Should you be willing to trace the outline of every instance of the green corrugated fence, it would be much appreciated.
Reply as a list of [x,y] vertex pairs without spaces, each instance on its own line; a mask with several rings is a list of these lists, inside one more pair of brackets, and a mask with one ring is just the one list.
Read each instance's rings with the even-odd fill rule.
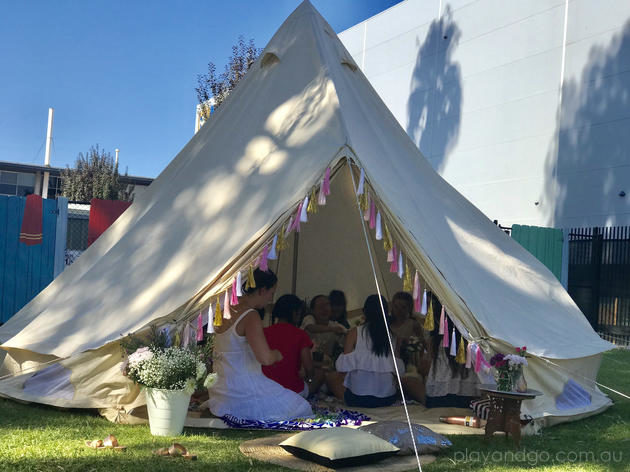
[[558,280],[561,280],[562,266],[563,233],[561,229],[549,228],[533,226],[517,225],[513,225],[511,231],[511,236],[540,261],[556,276]]

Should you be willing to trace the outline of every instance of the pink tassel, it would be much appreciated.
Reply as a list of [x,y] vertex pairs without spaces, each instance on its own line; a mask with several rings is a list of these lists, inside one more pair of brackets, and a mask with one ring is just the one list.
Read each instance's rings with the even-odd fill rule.
[[445,324],[445,310],[444,305],[442,305],[440,318],[439,329],[439,333],[440,335],[444,334]]
[[427,293],[426,288],[423,293],[422,302],[420,313],[423,315],[426,315],[427,313]]
[[443,330],[447,335],[448,333],[448,313],[445,307],[444,308],[445,315],[444,322],[444,326]]
[[268,269],[268,255],[269,251],[268,246],[265,246],[262,251],[260,264],[259,266],[260,270],[265,271],[269,270]]
[[[242,275],[240,271],[240,269],[237,274],[236,281],[237,294],[236,292],[237,297],[241,297],[243,296],[242,289]],[[213,315],[209,315],[210,319]],[[210,313],[214,313],[212,310]]]
[[371,199],[370,202],[370,212],[369,225],[370,229],[374,229],[376,225],[376,210],[375,203],[373,199]]
[[398,271],[398,262],[396,246],[394,245],[392,249],[393,260],[392,261],[390,267],[390,272],[393,273],[397,273]]
[[329,166],[326,170],[323,184],[324,188],[324,192],[325,196],[326,196],[330,195],[331,191],[330,190],[330,186],[331,170]]
[[399,278],[403,279],[404,271],[403,262],[402,251],[400,251],[398,257],[397,271]]
[[196,340],[199,341],[203,341],[203,317],[201,313],[202,312],[200,312],[197,319],[197,323]]
[[320,186],[320,190],[318,196],[318,205],[321,206],[325,206],[326,204],[326,194],[324,188],[324,180],[322,180]]
[[230,298],[229,297],[229,290],[226,290],[225,295],[223,309],[223,318],[226,319],[231,319],[231,314],[229,306],[230,306],[229,302]]
[[475,347],[476,351],[475,358],[475,372],[478,374],[482,366],[482,358],[481,349],[477,344]]
[[443,335],[443,347],[449,347],[449,335],[448,330],[445,330],[444,334]]
[[233,307],[234,306],[238,305],[237,286],[237,278],[235,277],[233,281],[232,288],[231,298],[230,303]]
[[420,297],[419,297],[414,300],[414,312],[416,313],[420,313],[421,311],[421,301]]
[[466,360],[465,367],[467,368],[471,368],[472,363],[471,354],[471,349],[472,343],[468,343],[467,347],[466,348]]
[[413,291],[413,297],[414,301],[419,300],[420,289],[419,276],[418,272],[416,270],[414,278]]
[[456,337],[454,327],[452,331],[450,350],[450,355],[454,357],[458,354],[457,353]]

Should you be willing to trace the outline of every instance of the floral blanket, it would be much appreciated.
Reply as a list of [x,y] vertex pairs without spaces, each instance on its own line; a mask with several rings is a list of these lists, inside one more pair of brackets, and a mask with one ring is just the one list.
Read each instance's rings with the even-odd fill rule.
[[253,429],[286,430],[290,431],[299,430],[309,430],[338,427],[347,425],[356,426],[360,426],[364,420],[369,422],[370,418],[364,414],[358,412],[341,409],[327,409],[315,407],[313,417],[298,418],[290,420],[270,422],[264,421],[240,419],[230,415],[223,416],[222,419],[230,428]]

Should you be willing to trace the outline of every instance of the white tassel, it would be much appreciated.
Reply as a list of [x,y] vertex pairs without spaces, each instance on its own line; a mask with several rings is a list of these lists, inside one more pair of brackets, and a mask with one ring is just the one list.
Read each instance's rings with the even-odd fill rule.
[[457,351],[456,338],[455,331],[453,327],[452,332],[450,350],[450,355],[454,357],[457,355]]
[[308,208],[309,197],[307,196],[306,196],[303,203],[301,210],[300,221],[304,223],[308,222],[307,208]]
[[361,170],[359,183],[357,191],[357,195],[361,195],[364,193],[364,189],[365,177],[364,169],[362,168]]
[[237,273],[237,284],[236,282],[237,288],[237,297],[239,297],[239,298],[243,296],[242,289],[242,276],[240,270]]
[[442,335],[444,334],[445,318],[445,309],[444,305],[442,305],[440,318],[439,327],[439,334]]
[[380,211],[378,211],[376,217],[376,234],[375,236],[376,240],[380,240],[379,241],[383,239],[382,225],[381,220],[381,216]]
[[403,262],[402,253],[400,250],[398,257],[398,274],[399,278],[403,278],[404,273]]
[[427,293],[426,288],[423,293],[423,297],[422,301],[421,312],[422,315],[426,315],[427,313]]
[[273,237],[272,246],[267,256],[268,260],[276,260],[277,258],[276,248],[278,236],[277,234]]
[[207,333],[212,335],[215,331],[214,332],[213,317],[214,311],[212,303],[208,308],[208,316]]

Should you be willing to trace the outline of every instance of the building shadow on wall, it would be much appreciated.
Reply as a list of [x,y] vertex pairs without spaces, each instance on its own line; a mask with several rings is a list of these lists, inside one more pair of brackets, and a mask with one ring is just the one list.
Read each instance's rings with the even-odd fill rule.
[[443,170],[449,153],[457,142],[460,126],[462,103],[461,68],[458,63],[453,61],[452,57],[462,32],[453,21],[451,11],[448,7],[441,19],[432,22],[422,44],[417,38],[419,48],[410,84],[410,94],[407,106],[408,119],[407,133],[431,163],[435,170],[439,172]]
[[[614,214],[630,213],[630,22],[626,22],[621,33],[613,37],[608,46],[594,46],[589,53],[589,60],[578,80],[574,79],[564,82],[561,110],[559,114],[556,135],[559,142],[550,144],[545,166],[545,180],[543,201],[549,208],[547,215],[548,226],[569,227],[615,225],[624,224]],[[622,191],[627,196],[619,196]]]

